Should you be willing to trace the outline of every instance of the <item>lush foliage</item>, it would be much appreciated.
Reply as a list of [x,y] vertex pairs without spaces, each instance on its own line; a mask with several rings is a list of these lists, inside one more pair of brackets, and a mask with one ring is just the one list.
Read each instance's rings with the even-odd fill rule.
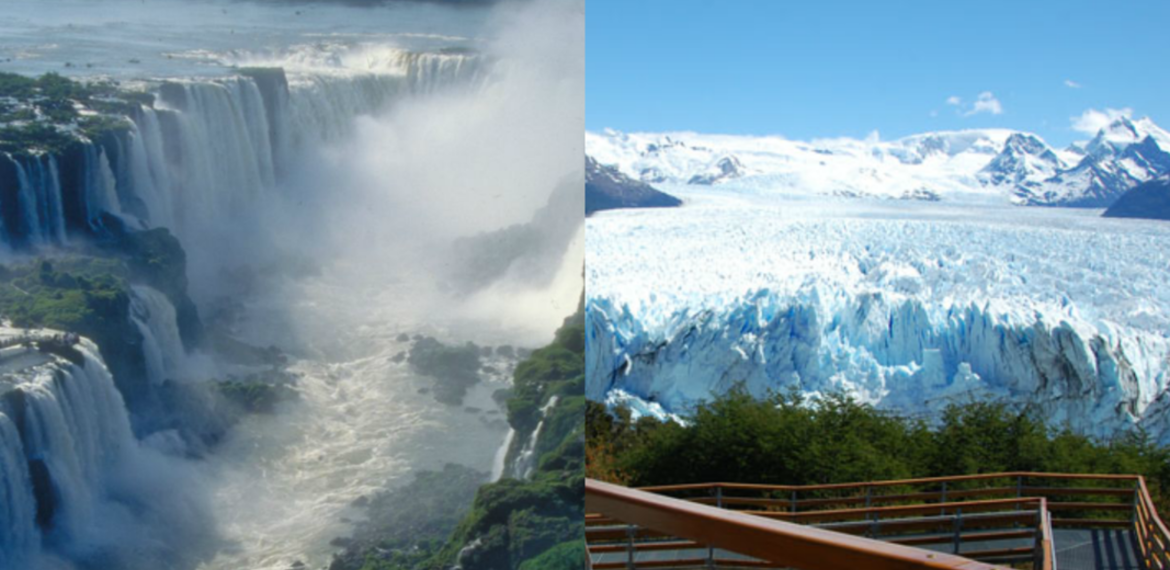
[[981,402],[949,407],[936,425],[892,416],[839,395],[808,403],[794,394],[759,400],[738,388],[716,400],[696,406],[684,425],[645,418],[633,422],[627,410],[609,414],[602,405],[590,402],[587,414],[587,473],[592,477],[635,485],[728,481],[774,484],[816,484],[1013,471],[1145,474],[1155,494],[1170,487],[1170,449],[1158,446],[1141,430],[1109,442],[1098,442],[1065,429],[1051,428],[1031,410],[1015,411],[1001,404]]
[[55,263],[47,260],[4,268],[5,277],[0,285],[0,313],[19,327],[42,327],[75,332],[91,337],[107,329],[119,329],[125,321],[129,302],[124,267],[112,260],[85,258],[62,258]]
[[[13,153],[38,152],[60,153],[78,139],[69,131],[57,128],[75,126],[78,132],[88,138],[95,139],[112,132],[124,131],[129,128],[127,117],[142,105],[153,105],[153,96],[147,93],[123,90],[117,83],[110,81],[78,82],[54,73],[48,73],[36,78],[10,73],[0,73],[0,125],[0,151]],[[83,115],[79,109],[91,112]]]
[[465,570],[502,570],[524,568],[531,570],[575,570],[583,567],[584,555],[570,556],[583,548],[584,436],[584,317],[580,308],[558,331],[551,344],[532,353],[515,371],[512,395],[507,402],[509,421],[517,433],[515,442],[527,440],[540,420],[540,410],[555,396],[558,402],[548,410],[535,447],[537,460],[535,472],[526,480],[506,478],[481,488],[470,513],[432,563],[431,568],[445,568],[457,564]]

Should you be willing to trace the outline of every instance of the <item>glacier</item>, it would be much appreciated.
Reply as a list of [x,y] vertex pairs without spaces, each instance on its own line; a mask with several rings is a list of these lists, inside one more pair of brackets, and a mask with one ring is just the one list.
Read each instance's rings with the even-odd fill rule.
[[637,413],[669,418],[740,383],[757,396],[794,389],[814,398],[835,391],[907,416],[931,418],[949,403],[991,399],[1035,408],[1053,424],[1103,438],[1140,425],[1163,442],[1170,441],[1166,411],[1170,348],[1170,297],[1163,285],[1170,276],[1165,246],[1170,227],[1158,222],[1114,223],[1093,210],[1016,208],[1009,204],[912,202],[759,195],[729,183],[711,188],[661,185],[686,202],[682,209],[607,211],[587,220],[587,396],[592,400],[631,406]]

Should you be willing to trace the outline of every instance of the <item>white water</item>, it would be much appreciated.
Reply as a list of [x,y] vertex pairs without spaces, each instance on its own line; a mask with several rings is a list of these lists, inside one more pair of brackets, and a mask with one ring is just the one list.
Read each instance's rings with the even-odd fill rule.
[[[215,72],[195,73],[167,81],[156,109],[144,110],[118,152],[91,147],[85,172],[85,222],[93,223],[103,210],[119,215],[131,225],[166,226],[180,236],[193,265],[205,260],[240,263],[256,277],[248,291],[235,296],[230,275],[211,273],[192,285],[207,295],[226,294],[245,304],[245,318],[231,333],[258,346],[276,345],[289,353],[300,397],[271,415],[250,416],[233,429],[210,457],[177,473],[134,468],[141,458],[123,464],[149,481],[133,481],[125,472],[112,480],[130,498],[136,482],[144,504],[169,504],[182,520],[125,514],[114,524],[89,525],[125,533],[125,550],[103,549],[104,560],[72,548],[91,544],[85,538],[54,543],[54,552],[118,570],[147,564],[229,570],[286,570],[298,559],[318,568],[329,563],[330,539],[348,532],[354,499],[406,481],[412,471],[455,461],[488,471],[507,428],[490,395],[508,382],[489,380],[472,389],[464,404],[483,411],[444,406],[419,390],[431,384],[390,359],[407,346],[394,340],[400,332],[430,334],[445,341],[532,346],[545,345],[558,321],[574,309],[580,292],[581,237],[567,254],[554,288],[535,290],[516,276],[469,300],[440,294],[442,280],[432,275],[436,248],[387,222],[411,216],[376,201],[376,209],[346,202],[355,186],[375,193],[433,197],[435,179],[414,173],[404,181],[396,169],[423,155],[432,159],[418,171],[447,175],[459,202],[475,191],[482,228],[448,227],[448,234],[462,235],[515,220],[497,213],[500,193],[511,199],[509,214],[525,220],[580,158],[581,107],[563,107],[584,92],[577,81],[560,81],[556,96],[539,82],[534,89],[495,89],[485,106],[472,97],[444,98],[446,84],[476,84],[485,78],[477,56],[436,51],[481,43],[455,32],[483,29],[484,13],[475,9],[450,11],[424,5],[371,12],[382,23],[363,22],[356,27],[398,29],[438,15],[456,23],[451,34],[420,39],[348,33],[327,10],[300,21],[296,41],[275,41],[273,50],[256,51],[257,39],[230,38],[216,27],[211,46],[192,46],[190,29],[170,39],[183,47],[169,52],[177,69],[215,68]],[[146,288],[134,290],[135,324],[144,335],[151,378],[167,378],[183,359],[170,308]],[[286,249],[323,259],[319,276],[292,277],[247,255],[251,250],[273,245],[255,237],[274,240]],[[222,536],[213,557],[200,561],[158,558],[138,562],[138,535],[200,554],[199,534],[213,530]],[[264,101],[262,85],[229,71],[228,65],[278,65],[288,70],[288,97]],[[143,27],[136,14],[106,30],[86,29],[101,42]],[[529,121],[545,129],[504,148],[488,145]],[[355,132],[396,136],[399,147],[347,143]],[[22,45],[35,55],[18,57],[14,69],[28,69],[55,48]],[[197,505],[170,505],[199,489],[199,481],[210,487],[211,497]],[[385,113],[416,97],[436,101],[387,119]],[[274,22],[287,22],[249,3],[207,3],[235,11],[259,10]],[[374,223],[320,226],[360,210]],[[30,39],[16,32],[0,35],[0,52]],[[346,180],[355,162],[377,180]],[[273,211],[298,221],[292,225],[266,224]],[[411,127],[431,131],[441,124],[443,138],[421,138]],[[548,159],[551,147],[574,157],[571,162]],[[138,528],[139,524],[173,532],[165,538]],[[553,46],[564,46],[565,35],[548,31]],[[85,13],[88,3],[55,0]],[[266,23],[245,22],[260,38]],[[389,148],[403,164],[384,163]],[[151,493],[151,484],[167,486],[169,493]],[[197,507],[208,508],[216,518],[202,518]],[[51,26],[70,38],[73,27]],[[571,130],[554,119],[570,115]],[[168,62],[150,67],[172,73]],[[124,64],[113,75],[127,78]],[[331,32],[315,27],[332,21]],[[145,65],[154,53],[140,53]]]
[[167,380],[175,380],[179,374],[186,372],[188,359],[179,331],[175,309],[166,296],[157,290],[146,286],[138,285],[132,287],[130,317],[143,337],[143,350],[150,382],[156,386]]
[[506,459],[509,450],[515,437],[515,429],[509,427],[507,434],[497,451],[493,461],[492,470],[490,480],[494,482],[501,479],[506,469]]
[[513,468],[513,476],[520,479],[526,479],[531,476],[536,466],[536,459],[535,452],[544,423],[544,421],[549,411],[556,405],[558,397],[554,395],[540,408],[541,418],[518,455]]
[[[121,159],[115,165],[105,147],[91,144],[84,149],[79,206],[91,228],[104,212],[121,217],[136,227],[167,227],[189,244],[210,234],[246,235],[271,206],[280,177],[306,158],[304,151],[350,135],[356,117],[377,113],[405,97],[430,95],[456,85],[472,86],[483,79],[484,67],[480,56],[413,52],[397,48],[388,49],[389,64],[354,70],[350,61],[334,62],[334,67],[290,70],[287,93],[283,83],[272,88],[266,101],[257,80],[244,76],[168,80],[150,90],[159,92],[153,108],[141,108],[126,138],[107,142]],[[18,204],[23,227],[5,229],[33,245],[64,244],[67,235],[63,214],[65,190],[61,187],[58,161],[51,156],[14,159],[18,185]],[[288,58],[255,63],[284,64]]]
[[418,391],[431,386],[432,380],[416,375],[406,363],[393,363],[392,357],[411,345],[395,341],[400,332],[433,335],[445,341],[533,346],[551,339],[552,329],[502,330],[494,321],[470,321],[458,316],[459,308],[432,305],[433,283],[426,275],[390,283],[369,279],[362,268],[338,263],[321,277],[273,283],[267,295],[248,303],[248,318],[239,331],[245,339],[275,343],[299,355],[290,369],[302,375],[296,386],[302,401],[290,404],[275,417],[252,417],[233,431],[217,452],[215,511],[225,514],[220,523],[228,539],[236,543],[203,568],[230,569],[285,570],[298,559],[314,567],[327,564],[332,549],[327,542],[350,531],[343,518],[360,518],[361,512],[349,503],[391,485],[404,484],[414,470],[439,468],[444,462],[457,462],[486,472],[496,464],[499,444],[508,430],[500,415],[486,412],[496,408],[491,393],[509,384],[503,379],[480,382],[468,395],[463,405],[484,410],[476,413],[438,403],[431,394]]
[[29,239],[32,244],[39,245],[47,241],[64,243],[66,238],[61,199],[61,190],[55,157],[50,156],[35,158],[25,165],[16,164],[18,180],[20,185],[18,196],[21,216],[29,234]]
[[[64,563],[53,553],[41,551],[41,543],[65,545],[64,552],[74,560],[103,561],[120,568],[148,568],[164,560],[183,560],[198,551],[208,530],[187,535],[189,551],[178,555],[162,537],[207,523],[194,503],[199,495],[198,487],[187,485],[174,469],[180,461],[164,457],[136,442],[131,432],[127,411],[110,375],[93,344],[84,339],[75,347],[84,360],[80,365],[33,353],[26,356],[7,354],[5,365],[11,375],[1,389],[23,393],[23,398],[6,398],[0,406],[0,488],[3,492],[0,527],[0,568],[59,568]],[[37,526],[36,505],[30,472],[29,460],[44,460],[57,503],[48,530]],[[185,496],[158,500],[162,484],[168,495],[183,487]]]

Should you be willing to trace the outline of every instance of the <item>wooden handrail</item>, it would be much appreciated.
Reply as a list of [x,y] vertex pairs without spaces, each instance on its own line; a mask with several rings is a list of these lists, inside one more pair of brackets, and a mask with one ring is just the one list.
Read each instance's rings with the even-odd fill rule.
[[1144,478],[1139,476],[1137,480],[1136,495],[1134,503],[1133,526],[1140,552],[1144,560],[1146,568],[1153,568],[1162,569],[1170,567],[1170,554],[1167,550],[1170,545],[1170,534],[1160,518],[1154,505]]
[[[1032,472],[1004,472],[972,475],[817,485],[766,485],[723,482],[656,486],[633,490],[588,480],[586,505],[606,518],[587,517],[587,524],[605,523],[607,518],[637,525],[652,535],[680,537],[700,544],[753,556],[769,562],[810,569],[845,567],[890,568],[994,568],[967,558],[929,552],[885,550],[899,545],[794,523],[870,516],[892,529],[899,523],[886,517],[960,509],[967,514],[998,505],[1039,505],[1034,567],[1040,570],[1054,569],[1052,527],[1128,527],[1133,530],[1145,567],[1170,570],[1170,532],[1159,516],[1143,476]],[[1014,487],[996,488],[993,494],[978,486],[947,489],[948,483],[1015,479]],[[1056,483],[1027,485],[1024,481],[1039,479],[1109,483],[1131,482],[1133,487],[1077,485],[1062,488]],[[913,486],[938,485],[942,490],[880,493],[874,491],[901,486]],[[800,498],[802,492],[858,490],[852,496]],[[1017,496],[1003,499],[954,501],[962,496],[1009,494],[1014,490]],[[1093,511],[1130,511],[1131,518],[1094,518]],[[1088,518],[1054,518],[1052,512],[1083,511]],[[866,506],[806,511],[800,507],[861,504]],[[754,551],[751,543],[764,540],[782,547]],[[1119,500],[1132,493],[1132,504],[1103,502],[1106,495]],[[734,506],[780,510],[755,511],[725,510]],[[630,497],[621,493],[641,493],[642,502],[629,503]],[[1099,495],[1099,499],[1068,500],[1072,497]],[[657,493],[682,493],[681,499]],[[925,501],[916,505],[889,502]],[[875,534],[841,527],[843,531]],[[751,498],[753,492],[762,494],[762,498]]]
[[877,488],[906,485],[906,486],[994,479],[1005,479],[1022,477],[1044,479],[1087,480],[1136,481],[1140,476],[1135,475],[1050,473],[1042,472],[1004,472],[996,473],[894,480],[808,485],[777,485],[722,482],[668,485],[640,487],[637,489],[656,493],[693,490],[706,490],[718,488],[730,490],[783,491],[795,491],[800,492],[826,490],[838,490],[854,488]]
[[1038,570],[1053,570],[1055,563],[1055,551],[1052,530],[1052,525],[1051,514],[1047,507],[1047,502],[1045,498],[1040,499],[1039,511],[1041,519],[1039,526],[1040,535],[1036,547],[1036,561],[1033,566]]
[[586,510],[674,536],[804,570],[829,570],[863,568],[875,570],[947,569],[978,570],[1000,568],[958,556],[939,553],[735,512],[643,491],[587,479],[585,493]]

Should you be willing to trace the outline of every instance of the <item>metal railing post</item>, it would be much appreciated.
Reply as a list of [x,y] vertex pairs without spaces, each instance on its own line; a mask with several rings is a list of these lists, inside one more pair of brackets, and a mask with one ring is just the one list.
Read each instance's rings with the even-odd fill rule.
[[797,513],[797,492],[795,489],[791,491],[790,500],[790,513]]
[[962,507],[956,509],[956,512],[954,516],[953,531],[953,554],[959,554],[960,550],[962,526]]
[[869,509],[872,505],[872,486],[866,486],[865,507]]
[[1023,494],[1022,490],[1023,490],[1023,476],[1017,476],[1016,486],[1017,494],[1017,498],[1021,498]]
[[1036,535],[1034,543],[1034,554],[1033,567],[1037,569],[1042,569],[1044,556],[1043,547],[1045,516],[1044,510],[1038,503],[1037,510],[1037,524]]
[[943,481],[941,484],[941,495],[940,502],[943,503],[947,502],[947,482]]
[[[706,565],[708,570],[715,570],[715,548],[712,546],[708,546],[707,551],[707,556]],[[723,507],[723,500],[722,487],[716,486],[714,490],[716,507],[722,509]]]
[[636,526],[630,524],[627,528],[627,570],[635,570],[635,557],[636,555],[635,546]]
[[870,513],[871,523],[869,531],[871,538],[877,539],[880,533],[880,513],[876,511]]

